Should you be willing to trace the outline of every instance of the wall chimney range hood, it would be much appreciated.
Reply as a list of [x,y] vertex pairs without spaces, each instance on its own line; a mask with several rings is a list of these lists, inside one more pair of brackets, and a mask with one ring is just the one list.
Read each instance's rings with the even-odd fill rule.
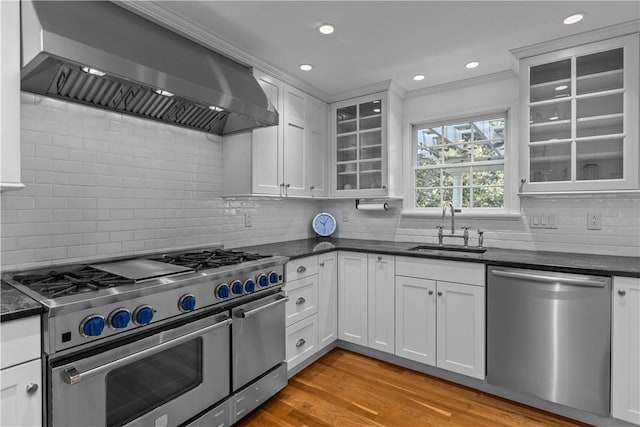
[[23,1],[21,5],[22,58],[21,85],[22,90],[117,112],[160,121],[219,135],[249,130],[258,127],[277,125],[279,116],[254,78],[250,69],[110,2],[102,1]]

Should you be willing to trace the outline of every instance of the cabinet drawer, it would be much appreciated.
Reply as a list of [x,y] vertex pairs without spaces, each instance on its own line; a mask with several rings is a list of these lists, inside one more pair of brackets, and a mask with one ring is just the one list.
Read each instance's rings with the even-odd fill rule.
[[444,260],[429,259],[410,257],[396,257],[396,275],[400,276],[422,278],[434,280],[469,284],[479,286],[485,286],[485,265],[480,263],[472,263]]
[[287,282],[305,277],[312,275],[317,274],[318,270],[318,263],[317,256],[308,257],[292,260],[285,265],[285,279]]
[[290,370],[297,365],[315,353],[317,349],[317,338],[318,332],[317,315],[313,315],[291,326],[286,328],[286,358],[288,370]]
[[290,325],[318,312],[318,275],[313,275],[305,278],[289,282],[285,286],[287,296],[290,297],[285,306],[286,318],[286,327]]
[[1,369],[35,359],[41,358],[40,316],[31,316],[24,318],[0,323],[1,349]]

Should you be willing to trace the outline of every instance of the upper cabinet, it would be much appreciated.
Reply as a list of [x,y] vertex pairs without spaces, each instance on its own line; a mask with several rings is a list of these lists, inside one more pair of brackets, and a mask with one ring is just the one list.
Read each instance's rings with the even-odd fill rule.
[[638,189],[638,125],[639,119],[638,96],[638,53],[639,49],[638,34],[634,34],[524,59],[520,62],[522,112],[521,141],[525,152],[521,153],[523,177],[522,192],[609,191]]
[[0,149],[2,154],[0,158],[0,191],[23,188],[24,186],[21,182],[20,131],[20,1],[0,1],[0,42],[2,57],[0,64]]
[[402,134],[401,130],[402,112],[401,98],[394,92],[390,90],[383,92],[331,104],[331,180],[330,197],[395,196],[401,192],[401,154]]
[[225,163],[224,196],[271,195],[285,197],[313,197],[326,196],[327,122],[327,104],[320,100],[309,95],[258,70],[254,70],[254,76],[280,114],[278,126],[256,129],[248,133],[232,135],[223,138],[223,154]]

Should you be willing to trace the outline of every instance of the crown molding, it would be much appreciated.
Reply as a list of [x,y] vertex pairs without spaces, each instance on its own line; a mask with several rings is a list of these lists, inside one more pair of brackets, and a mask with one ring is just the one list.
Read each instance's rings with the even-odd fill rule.
[[517,74],[512,70],[506,70],[502,71],[470,78],[436,85],[410,91],[406,93],[406,98],[411,98],[423,96],[435,93],[468,87],[492,82],[505,80],[511,78],[516,78]]
[[176,14],[172,11],[161,1],[118,0],[112,2],[117,5],[191,40],[217,52],[245,66],[255,68],[326,102],[329,97],[326,93],[260,59],[249,54],[217,34],[190,20]]
[[555,51],[580,45],[640,32],[640,19],[636,19],[630,21],[601,28],[551,40],[523,47],[510,50],[511,55],[517,59],[521,59]]
[[394,81],[392,80],[386,80],[381,82],[375,83],[351,90],[332,94],[328,98],[328,102],[331,103],[337,102],[372,94],[379,92],[390,91],[395,92],[402,100],[406,95],[407,91]]

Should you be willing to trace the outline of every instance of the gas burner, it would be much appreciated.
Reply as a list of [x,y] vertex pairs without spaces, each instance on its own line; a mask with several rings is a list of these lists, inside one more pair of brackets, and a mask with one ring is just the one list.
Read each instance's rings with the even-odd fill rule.
[[200,270],[238,264],[244,262],[257,260],[269,257],[271,255],[263,255],[255,253],[250,253],[238,251],[218,249],[214,250],[206,249],[205,250],[170,254],[166,254],[159,258],[153,258],[153,260],[187,267],[191,268],[197,271]]
[[70,295],[123,285],[130,285],[135,283],[134,280],[125,278],[109,273],[98,270],[88,266],[82,266],[59,271],[52,270],[12,276],[19,283],[26,286],[44,296],[51,299],[58,297]]

